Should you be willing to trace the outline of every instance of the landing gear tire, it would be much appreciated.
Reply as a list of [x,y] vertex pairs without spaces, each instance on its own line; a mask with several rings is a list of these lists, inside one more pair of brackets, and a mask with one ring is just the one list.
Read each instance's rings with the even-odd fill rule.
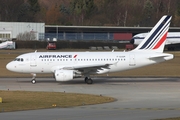
[[89,84],[93,84],[93,81],[90,77],[87,81],[86,79],[86,83]]
[[85,83],[89,84],[93,84],[93,80],[91,78],[85,77]]
[[33,78],[31,82],[33,83],[31,84],[34,84],[36,83],[36,80],[34,79]]
[[33,75],[31,82],[33,84],[37,83],[36,82],[35,77],[36,79],[36,74],[35,73],[31,73],[32,77]]

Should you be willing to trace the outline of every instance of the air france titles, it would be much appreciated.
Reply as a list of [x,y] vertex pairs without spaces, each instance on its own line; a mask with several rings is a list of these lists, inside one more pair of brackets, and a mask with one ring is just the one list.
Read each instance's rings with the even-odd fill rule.
[[72,58],[72,55],[40,55],[39,58]]

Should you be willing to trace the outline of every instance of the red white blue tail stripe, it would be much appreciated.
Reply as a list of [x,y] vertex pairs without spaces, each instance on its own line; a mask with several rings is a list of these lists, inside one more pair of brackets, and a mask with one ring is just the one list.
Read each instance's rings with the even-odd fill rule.
[[165,43],[165,42],[169,28],[170,24],[171,16],[163,16],[159,21],[149,33],[139,45],[135,50],[151,50],[159,52],[163,52],[164,47]]

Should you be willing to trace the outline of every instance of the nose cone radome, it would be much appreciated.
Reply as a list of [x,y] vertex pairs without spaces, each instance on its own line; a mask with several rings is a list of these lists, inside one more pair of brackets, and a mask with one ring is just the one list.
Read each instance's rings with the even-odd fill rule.
[[133,37],[130,41],[131,44],[134,44],[134,39]]
[[12,63],[11,62],[6,65],[6,69],[8,69],[10,71],[14,71],[14,67]]

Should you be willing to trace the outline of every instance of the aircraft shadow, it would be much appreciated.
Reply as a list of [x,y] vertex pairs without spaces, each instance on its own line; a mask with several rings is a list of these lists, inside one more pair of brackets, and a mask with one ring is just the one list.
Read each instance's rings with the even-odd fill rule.
[[[98,84],[105,83],[103,84],[108,83],[106,84],[114,83],[112,84],[119,83],[141,83],[156,82],[179,82],[180,80],[179,78],[115,78],[111,77],[113,78],[107,77],[109,78],[104,77],[102,78],[92,78],[93,80],[93,84]],[[79,79],[77,78],[70,81],[59,82],[52,78],[37,78],[36,80],[36,84],[41,83],[57,83],[61,85],[78,84],[87,84],[85,83],[83,78],[79,78]],[[27,77],[26,80],[21,79],[16,82],[25,83],[31,83],[31,79],[27,80]]]

